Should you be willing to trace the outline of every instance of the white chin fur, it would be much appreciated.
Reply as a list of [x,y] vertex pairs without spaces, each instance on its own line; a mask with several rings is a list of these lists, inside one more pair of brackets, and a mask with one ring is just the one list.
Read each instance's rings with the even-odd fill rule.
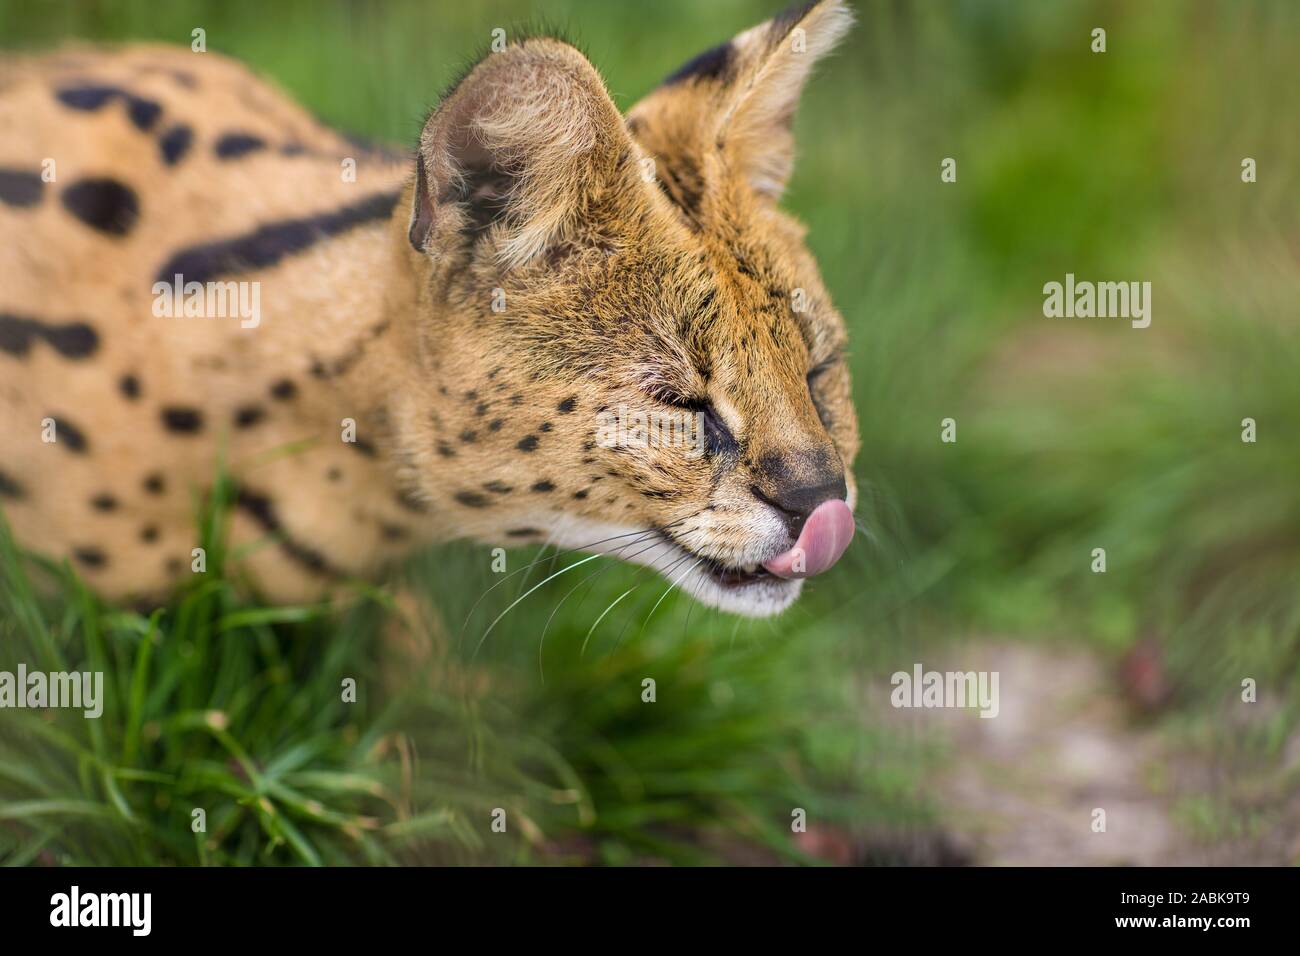
[[614,539],[587,549],[655,570],[667,581],[704,604],[727,612],[754,618],[768,617],[786,610],[801,593],[803,581],[764,577],[746,585],[723,587],[696,566],[697,559],[689,556],[679,547],[661,539],[654,542],[626,543],[638,540],[632,529],[583,522],[581,527],[571,525],[556,529],[551,541],[560,547],[580,547],[586,543],[606,538]]
[[762,618],[777,614],[788,608],[800,594],[803,583],[802,579],[786,580],[774,577],[762,578],[749,585],[729,587],[723,587],[706,575],[696,571],[688,576],[681,586],[702,603],[728,612],[754,618]]

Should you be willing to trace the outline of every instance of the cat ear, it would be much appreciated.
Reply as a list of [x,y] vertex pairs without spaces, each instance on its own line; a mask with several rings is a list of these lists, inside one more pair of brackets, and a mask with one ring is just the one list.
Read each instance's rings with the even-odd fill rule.
[[587,204],[635,175],[632,140],[598,73],[580,52],[559,40],[540,38],[526,40],[487,55],[459,82],[426,121],[420,137],[409,237],[415,249],[432,254],[459,235],[488,236],[496,243],[496,255],[505,265],[521,265],[562,237]]
[[[726,169],[742,176],[757,194],[774,199],[779,198],[792,170],[794,151],[792,124],[802,89],[818,60],[829,52],[851,27],[852,15],[842,0],[823,0],[799,5],[692,59],[669,77],[630,112],[628,124],[647,151],[685,168],[676,171],[678,179],[706,177],[714,154],[720,156]],[[706,181],[695,185],[707,189]]]

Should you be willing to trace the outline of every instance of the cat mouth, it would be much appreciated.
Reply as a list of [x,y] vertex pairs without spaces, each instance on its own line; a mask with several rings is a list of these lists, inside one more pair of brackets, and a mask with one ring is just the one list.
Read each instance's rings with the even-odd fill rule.
[[794,601],[800,592],[802,581],[785,579],[764,567],[762,563],[734,564],[696,552],[663,535],[663,544],[669,549],[667,563],[656,561],[655,565],[669,582],[707,605],[747,616],[765,617],[782,610]]
[[728,564],[718,559],[700,555],[676,542],[671,542],[685,554],[696,559],[695,570],[721,588],[742,588],[758,584],[766,579],[785,581],[822,574],[836,564],[845,551],[853,535],[855,524],[851,510],[844,500],[832,499],[817,506],[802,524],[797,538],[791,546],[765,560],[744,565]]
[[686,552],[699,561],[698,571],[719,587],[730,589],[740,589],[767,580],[777,580],[776,576],[760,565],[747,566],[730,566],[716,559],[695,555],[690,551]]

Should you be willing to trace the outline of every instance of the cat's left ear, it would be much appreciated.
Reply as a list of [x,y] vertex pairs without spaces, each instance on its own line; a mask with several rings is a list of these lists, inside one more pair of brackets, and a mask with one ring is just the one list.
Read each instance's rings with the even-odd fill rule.
[[[728,169],[740,173],[761,196],[778,199],[792,171],[794,151],[792,123],[802,89],[817,61],[829,52],[851,27],[852,14],[842,0],[817,0],[792,7],[783,13],[692,59],[671,75],[628,114],[630,129],[648,151],[689,168],[688,174],[707,180],[714,153],[722,159]],[[707,181],[696,184],[706,189]]]

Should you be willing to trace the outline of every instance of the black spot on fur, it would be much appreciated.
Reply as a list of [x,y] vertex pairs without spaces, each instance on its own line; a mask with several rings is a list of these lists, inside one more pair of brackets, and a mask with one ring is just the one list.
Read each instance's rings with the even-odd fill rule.
[[281,550],[299,565],[315,574],[333,577],[343,576],[331,565],[320,552],[294,539],[287,534],[273,502],[269,497],[245,487],[240,487],[236,497],[236,506],[248,515],[266,531],[278,538]]
[[16,356],[26,355],[35,339],[41,339],[66,358],[78,359],[90,356],[98,349],[99,336],[92,327],[83,322],[59,324],[48,324],[39,320],[7,313],[0,313],[0,350]]
[[342,472],[337,467],[331,467],[326,472],[326,479],[333,483],[339,482],[342,478]]
[[106,493],[101,493],[91,499],[91,505],[96,510],[106,512],[115,510],[118,504],[117,500],[110,494]]
[[492,481],[484,484],[484,489],[490,492],[503,495],[508,494],[513,490],[512,486],[507,485],[499,481]]
[[385,523],[381,523],[380,528],[381,535],[385,541],[398,541],[407,539],[410,535],[408,529],[398,525]]
[[490,504],[489,500],[479,493],[466,491],[459,491],[454,496],[454,500],[459,503],[467,507],[476,508],[482,508],[486,507]]
[[56,422],[56,443],[61,444],[74,453],[84,453],[87,449],[89,444],[83,432],[65,418],[55,415],[48,415]]
[[160,495],[164,493],[166,488],[165,478],[162,474],[155,472],[146,476],[142,483],[144,490],[151,495]]
[[354,441],[345,443],[354,451],[366,457],[374,458],[377,454],[377,450],[373,443],[358,437]]
[[672,85],[690,80],[707,79],[716,79],[722,77],[730,67],[735,52],[729,41],[718,45],[694,57],[663,80],[663,85]]
[[356,203],[333,211],[297,219],[283,220],[263,225],[252,232],[234,238],[197,245],[181,250],[160,268],[157,281],[172,282],[175,275],[180,273],[188,281],[206,282],[225,275],[271,267],[286,257],[302,251],[325,239],[339,235],[364,224],[389,218],[399,197],[397,191],[373,195]]
[[529,452],[535,451],[539,443],[537,436],[533,435],[528,435],[519,441],[516,446],[520,451]]
[[477,433],[469,428],[460,433],[459,437],[462,442],[467,444],[474,443],[477,439]]
[[257,405],[248,405],[238,408],[235,413],[234,420],[235,426],[239,428],[248,428],[253,426],[260,422],[265,416],[265,409]]
[[125,397],[130,400],[135,400],[139,398],[141,393],[141,388],[138,378],[132,374],[126,374],[121,377],[118,384],[120,390]]
[[475,415],[481,417],[487,412],[489,405],[487,402],[480,402],[475,406],[474,413]]
[[506,535],[512,538],[519,538],[540,536],[542,533],[539,529],[529,528],[519,528],[507,530]]
[[88,226],[102,233],[113,236],[124,236],[134,227],[139,215],[139,203],[135,192],[123,183],[111,178],[86,178],[73,183],[64,190],[61,197],[64,207],[74,216]]
[[17,169],[0,167],[0,201],[15,207],[30,207],[38,204],[42,197],[44,183],[39,174]]
[[395,496],[395,500],[398,505],[405,510],[417,514],[423,514],[427,512],[428,506],[426,502],[416,497],[410,492],[398,491]]
[[112,99],[123,94],[122,90],[115,86],[90,84],[62,88],[56,91],[56,96],[59,101],[70,108],[82,111],[95,111],[101,108]]
[[25,491],[21,484],[11,477],[0,471],[0,497],[5,497],[16,500],[25,497]]
[[73,555],[76,560],[88,568],[97,569],[104,567],[107,563],[107,557],[101,549],[94,547],[78,547],[73,550]]
[[228,133],[219,138],[214,149],[216,156],[221,159],[234,159],[255,151],[265,149],[267,145],[264,139],[255,135],[243,133]]
[[497,432],[504,426],[504,419],[494,419],[488,423],[488,430],[492,432]]
[[543,493],[553,491],[555,487],[554,483],[548,480],[542,480],[532,485],[531,490],[535,492],[539,492]]
[[126,94],[127,102],[127,114],[133,124],[142,131],[147,131],[152,128],[161,114],[162,108],[157,102],[130,94]]
[[193,141],[193,131],[187,124],[178,124],[170,128],[160,136],[158,143],[161,156],[166,165],[175,165],[183,158],[188,151]]
[[439,442],[436,447],[438,454],[448,458],[455,457],[456,453],[454,449],[450,445],[445,442]]
[[141,529],[140,536],[140,540],[145,543],[153,543],[159,538],[159,532],[156,526],[152,525],[146,525]]
[[548,422],[543,422],[539,427],[539,431],[543,433],[549,433],[553,427],[552,423]]
[[556,409],[562,414],[567,414],[573,412],[577,405],[577,396],[572,396],[560,402]]
[[270,393],[273,398],[283,401],[291,399],[297,395],[297,386],[291,380],[283,379],[274,383],[270,389]]
[[161,409],[160,414],[161,420],[165,428],[170,431],[181,434],[195,434],[203,429],[203,415],[201,411],[193,408],[174,406],[168,406]]

